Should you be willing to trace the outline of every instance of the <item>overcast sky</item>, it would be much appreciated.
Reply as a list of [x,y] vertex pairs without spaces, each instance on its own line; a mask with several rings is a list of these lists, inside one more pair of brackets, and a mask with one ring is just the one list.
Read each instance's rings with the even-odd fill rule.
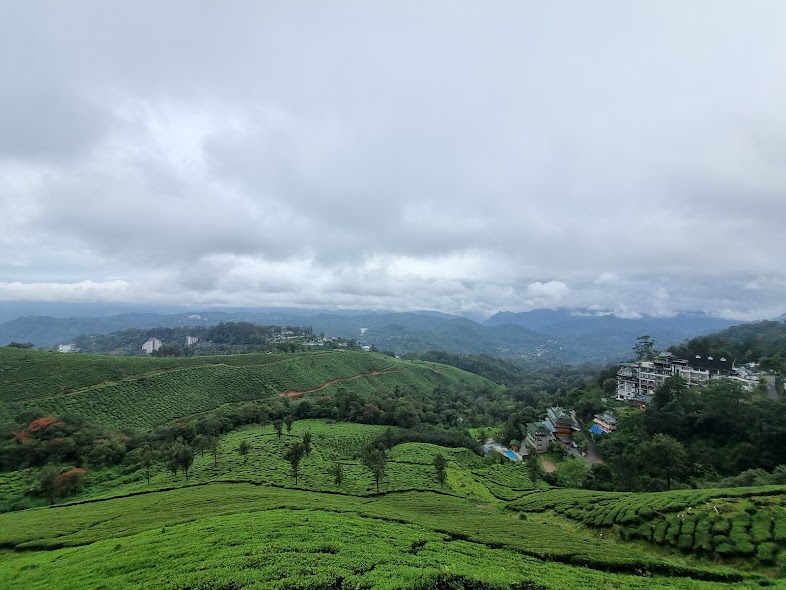
[[741,319],[773,318],[786,310],[786,1],[419,2],[23,1],[0,4],[0,300],[102,301],[249,306],[319,306],[400,310],[427,309],[484,317],[498,310],[522,311],[542,307],[582,307],[629,315],[694,310]]

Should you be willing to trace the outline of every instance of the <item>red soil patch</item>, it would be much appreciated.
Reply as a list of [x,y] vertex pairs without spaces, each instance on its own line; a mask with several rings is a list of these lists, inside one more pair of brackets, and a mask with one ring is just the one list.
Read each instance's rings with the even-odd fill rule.
[[403,372],[408,369],[400,369],[396,370],[392,370],[380,371],[376,370],[368,373],[360,374],[345,378],[341,378],[328,381],[317,387],[306,390],[289,390],[282,393],[281,396],[285,396],[291,399],[299,398],[308,393],[311,393],[322,390],[336,383],[350,381],[365,377],[382,375],[383,374],[390,374]]

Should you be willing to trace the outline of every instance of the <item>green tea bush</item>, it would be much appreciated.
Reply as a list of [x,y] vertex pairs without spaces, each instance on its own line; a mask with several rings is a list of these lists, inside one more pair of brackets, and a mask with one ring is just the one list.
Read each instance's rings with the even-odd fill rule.
[[769,565],[773,565],[776,561],[778,553],[779,547],[777,544],[770,542],[764,542],[759,545],[756,552],[756,557],[762,564]]

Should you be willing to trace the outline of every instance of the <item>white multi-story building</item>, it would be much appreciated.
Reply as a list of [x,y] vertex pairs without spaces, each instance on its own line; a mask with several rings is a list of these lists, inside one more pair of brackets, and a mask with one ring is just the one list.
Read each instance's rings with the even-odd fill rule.
[[195,345],[198,341],[199,343],[199,339],[198,337],[190,336],[186,336],[186,346],[190,346]]
[[142,346],[142,348],[145,353],[150,354],[158,350],[162,346],[162,342],[156,338],[149,338]]
[[733,368],[733,362],[724,357],[716,358],[709,356],[696,355],[693,359],[681,359],[668,352],[663,352],[651,361],[642,361],[622,364],[617,375],[617,391],[616,400],[623,401],[639,399],[643,396],[651,396],[660,385],[668,378],[674,376],[680,376],[685,382],[688,387],[705,386],[711,379],[729,375]]

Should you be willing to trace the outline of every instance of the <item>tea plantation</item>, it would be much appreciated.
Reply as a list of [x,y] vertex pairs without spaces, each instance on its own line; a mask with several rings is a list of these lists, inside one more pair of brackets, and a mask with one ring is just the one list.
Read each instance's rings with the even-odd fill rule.
[[[378,487],[361,454],[371,441],[405,439],[408,429],[327,419],[300,419],[279,430],[268,419],[217,432],[212,450],[196,451],[186,473],[158,457],[146,467],[127,461],[88,466],[83,486],[48,507],[38,488],[40,466],[0,473],[0,503],[8,507],[19,497],[31,497],[42,506],[0,513],[0,589],[100,589],[233,590],[243,588],[309,590],[376,588],[410,590],[443,589],[524,590],[589,588],[719,590],[783,587],[781,563],[786,549],[786,486],[640,494],[551,489],[541,481],[534,487],[524,464],[485,459],[468,448],[449,448],[425,442],[391,443]],[[59,355],[0,348],[0,409],[6,416],[78,414],[98,424],[121,425],[150,433],[159,425],[237,402],[266,399],[282,401],[328,397],[340,386],[347,392],[401,388],[426,396],[431,389],[493,384],[458,369],[361,353],[268,354],[174,359],[117,359],[87,355]],[[284,452],[310,437],[308,452],[300,461],[297,482]],[[441,485],[433,463],[438,453],[447,459],[446,478]],[[35,437],[43,424],[57,425],[57,421],[31,423],[25,433]],[[18,431],[8,444],[27,444]]]

